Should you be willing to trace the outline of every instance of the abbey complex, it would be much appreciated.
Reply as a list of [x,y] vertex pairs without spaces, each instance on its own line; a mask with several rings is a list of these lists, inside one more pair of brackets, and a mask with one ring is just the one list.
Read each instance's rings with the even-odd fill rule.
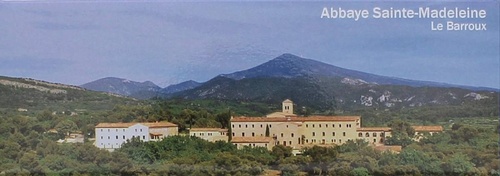
[[[340,145],[348,141],[360,139],[364,140],[374,147],[383,148],[394,149],[394,147],[388,147],[384,146],[384,142],[387,137],[391,136],[391,128],[387,127],[362,127],[361,116],[314,116],[302,117],[293,113],[293,102],[288,99],[282,102],[282,111],[269,114],[264,117],[231,117],[230,124],[231,130],[227,129],[211,128],[192,128],[189,135],[198,137],[213,142],[218,140],[231,142],[239,148],[244,146],[257,147],[264,147],[270,150],[276,145],[282,145],[292,147],[295,154],[300,153],[302,148],[317,145],[325,146],[332,145]],[[168,136],[174,135],[178,135],[178,125],[166,122],[157,122],[155,123],[101,123],[96,126],[95,130],[96,138],[95,145],[99,148],[111,150],[118,148],[129,139],[137,137],[144,141],[156,141]],[[427,133],[431,134],[443,131],[442,126],[412,126],[415,130],[415,136],[414,140],[419,140],[420,134]]]

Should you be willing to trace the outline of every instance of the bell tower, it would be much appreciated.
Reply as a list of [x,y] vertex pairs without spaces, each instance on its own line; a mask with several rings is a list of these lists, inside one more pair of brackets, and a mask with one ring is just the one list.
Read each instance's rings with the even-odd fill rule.
[[293,102],[291,100],[287,99],[283,101],[282,104],[282,112],[285,113],[289,114],[293,114]]

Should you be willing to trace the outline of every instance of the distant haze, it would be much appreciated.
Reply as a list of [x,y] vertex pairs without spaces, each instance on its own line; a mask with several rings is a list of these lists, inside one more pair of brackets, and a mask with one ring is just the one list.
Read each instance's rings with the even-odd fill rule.
[[[309,58],[340,67],[386,76],[463,85],[500,88],[499,31],[499,7],[497,1],[477,2],[372,2],[368,3],[354,2],[148,2],[100,2],[96,1],[62,2],[49,1],[41,2],[2,2],[0,4],[0,75],[16,77],[27,77],[66,84],[79,85],[106,77],[119,77],[141,82],[151,81],[162,87],[189,80],[203,82],[220,74],[226,74],[251,68],[268,61],[284,53],[291,53],[304,58]],[[320,19],[323,7],[333,7],[347,9],[400,8],[411,8],[416,9],[420,7],[485,9],[487,13],[486,19],[452,19],[457,23],[487,23],[488,31],[430,31],[430,19],[361,19],[357,21],[350,19]],[[448,20],[436,19],[442,23]]]

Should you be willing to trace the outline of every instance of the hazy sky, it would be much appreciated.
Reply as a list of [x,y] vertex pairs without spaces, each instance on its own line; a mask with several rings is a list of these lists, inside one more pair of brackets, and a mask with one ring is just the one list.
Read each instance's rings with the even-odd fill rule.
[[[27,77],[55,82],[78,85],[105,77],[118,77],[138,81],[152,81],[162,86],[187,80],[205,81],[217,75],[248,69],[272,59],[286,52],[346,68],[387,76],[474,86],[500,87],[499,28],[499,1],[487,1],[471,3],[457,2],[438,3],[434,2],[398,2],[392,1],[364,3],[360,1],[354,2],[218,2],[152,2],[120,1],[96,2],[89,1],[71,2],[51,1],[39,2],[13,2],[0,0],[0,76]],[[453,8],[486,10],[487,16],[483,19],[361,19],[357,21],[350,19],[320,19],[323,7],[361,10],[366,8],[372,16],[373,7],[416,10],[420,7],[429,7],[433,9]],[[487,24],[487,31],[431,31],[431,21],[438,23],[455,22]]]

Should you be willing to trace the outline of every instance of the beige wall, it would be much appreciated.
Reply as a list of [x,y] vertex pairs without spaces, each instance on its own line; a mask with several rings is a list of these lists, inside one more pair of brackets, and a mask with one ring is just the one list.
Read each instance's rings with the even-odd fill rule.
[[228,141],[228,137],[226,134],[226,132],[216,131],[191,131],[190,134],[190,136],[195,136],[211,142],[220,141]]
[[386,137],[390,136],[390,132],[378,131],[357,131],[357,139],[362,139],[371,144],[383,144],[385,141]]
[[235,143],[233,144],[237,146],[237,149],[241,149],[245,147],[243,146],[256,147],[264,147],[268,149],[269,150],[273,150],[271,149],[275,146],[273,141],[269,141],[268,143],[260,142],[257,143],[253,142],[241,142]]
[[288,146],[292,146],[290,147],[295,148],[299,145],[301,137],[300,129],[301,123],[293,122],[284,122],[280,123],[276,123],[272,128],[270,137],[272,137],[275,135],[276,139],[276,143],[281,145]]
[[163,135],[158,138],[160,139],[151,139],[154,140],[160,140],[169,136],[176,135],[178,135],[178,127],[162,127],[158,128],[149,128],[149,133],[161,134]]
[[342,144],[349,140],[353,140],[357,139],[357,132],[356,134],[357,125],[361,125],[358,119],[351,121],[321,121],[299,122],[231,122],[232,127],[232,131],[235,137],[265,136],[266,125],[269,125],[270,137],[276,136],[276,142],[281,145],[291,146],[293,148],[298,148],[299,145],[302,145],[302,136],[304,136],[304,144]]
[[321,122],[306,122],[302,125],[301,130],[301,134],[305,135],[305,141],[304,139],[305,144],[342,144],[349,140],[356,140],[356,121],[344,122],[335,121],[327,122],[323,121]]

